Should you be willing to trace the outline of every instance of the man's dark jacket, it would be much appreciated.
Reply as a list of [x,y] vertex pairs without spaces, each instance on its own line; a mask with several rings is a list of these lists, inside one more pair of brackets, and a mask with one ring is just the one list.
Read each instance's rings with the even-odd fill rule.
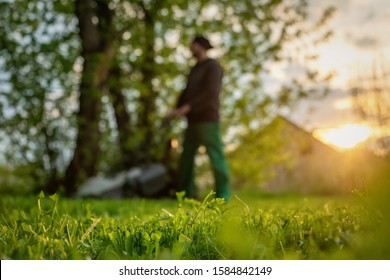
[[177,103],[177,108],[187,104],[191,105],[191,110],[186,116],[189,123],[212,122],[219,122],[219,109],[220,105],[219,94],[220,94],[223,72],[222,68],[216,60],[209,58],[197,64],[191,69],[188,79],[186,87],[180,96]]

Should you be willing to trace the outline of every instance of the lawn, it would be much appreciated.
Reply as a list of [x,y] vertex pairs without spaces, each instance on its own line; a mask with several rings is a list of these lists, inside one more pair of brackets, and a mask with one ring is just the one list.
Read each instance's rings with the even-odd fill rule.
[[21,197],[3,195],[0,199],[0,258],[5,259],[389,259],[389,248],[386,228],[382,227],[385,218],[373,205],[366,202],[364,197],[356,195],[335,197],[327,196],[279,195],[252,192],[238,192],[231,202],[227,203],[207,196],[201,201],[183,199],[179,194],[177,199],[148,200],[144,199],[106,200],[83,200],[67,199],[56,195],[47,197],[42,193],[38,196]]

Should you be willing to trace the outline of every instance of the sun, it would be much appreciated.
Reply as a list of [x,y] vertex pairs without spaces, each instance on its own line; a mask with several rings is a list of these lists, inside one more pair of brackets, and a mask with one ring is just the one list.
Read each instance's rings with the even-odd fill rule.
[[347,124],[335,128],[323,129],[318,129],[314,131],[313,135],[325,143],[329,144],[341,149],[350,149],[356,147],[358,144],[363,142],[369,138],[373,133],[373,129],[367,125],[359,124]]

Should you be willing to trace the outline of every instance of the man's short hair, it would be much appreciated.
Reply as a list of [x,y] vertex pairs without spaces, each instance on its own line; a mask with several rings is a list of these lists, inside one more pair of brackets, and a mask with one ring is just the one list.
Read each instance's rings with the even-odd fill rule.
[[210,43],[208,39],[201,35],[197,35],[193,40],[192,44],[193,43],[197,43],[200,44],[203,48],[207,50],[213,48],[213,47]]

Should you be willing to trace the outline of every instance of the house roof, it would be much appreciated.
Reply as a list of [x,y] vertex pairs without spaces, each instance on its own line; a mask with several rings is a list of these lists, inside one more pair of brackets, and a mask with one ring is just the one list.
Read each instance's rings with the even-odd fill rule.
[[281,115],[276,116],[274,119],[270,124],[271,126],[273,122],[278,121],[282,121],[282,122],[299,131],[303,134],[310,138],[311,138],[312,141],[319,143],[319,144],[324,146],[325,148],[330,150],[339,154],[341,154],[341,152],[323,142],[317,138],[313,136],[314,135],[310,132],[309,132],[302,127],[298,125],[286,117]]

